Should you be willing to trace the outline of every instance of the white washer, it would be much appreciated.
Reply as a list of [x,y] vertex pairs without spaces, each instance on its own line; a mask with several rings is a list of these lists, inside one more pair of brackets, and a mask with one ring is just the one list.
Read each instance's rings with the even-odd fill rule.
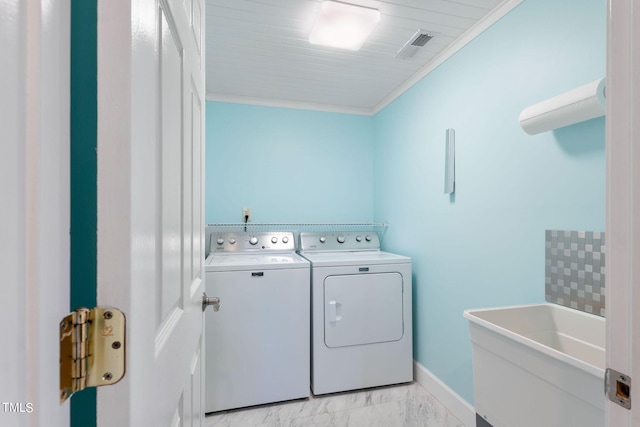
[[210,254],[206,261],[206,291],[208,297],[220,297],[220,311],[208,309],[205,316],[206,352],[205,395],[205,413],[281,401],[309,397],[310,321],[310,263],[295,253],[295,244],[293,232],[271,232],[266,233],[213,233],[211,237]]
[[311,386],[315,395],[386,385],[413,381],[412,328],[412,293],[411,258],[381,251],[377,234],[373,232],[330,232],[326,233],[300,233],[300,253],[311,262],[312,312],[312,341]]

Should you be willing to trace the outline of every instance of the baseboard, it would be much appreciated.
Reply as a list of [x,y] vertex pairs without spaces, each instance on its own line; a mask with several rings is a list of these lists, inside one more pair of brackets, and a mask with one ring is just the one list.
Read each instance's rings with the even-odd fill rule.
[[465,400],[455,392],[441,380],[425,367],[418,362],[414,360],[414,379],[422,386],[435,396],[437,400],[441,403],[467,427],[475,427],[476,423],[475,418],[475,409]]

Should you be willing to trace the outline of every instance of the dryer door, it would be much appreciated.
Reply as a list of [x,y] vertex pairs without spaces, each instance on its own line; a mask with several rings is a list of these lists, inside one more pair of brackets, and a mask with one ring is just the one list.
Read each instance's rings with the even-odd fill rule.
[[329,276],[325,278],[324,286],[325,332],[325,345],[331,348],[401,340],[403,334],[403,279],[400,273],[385,273]]

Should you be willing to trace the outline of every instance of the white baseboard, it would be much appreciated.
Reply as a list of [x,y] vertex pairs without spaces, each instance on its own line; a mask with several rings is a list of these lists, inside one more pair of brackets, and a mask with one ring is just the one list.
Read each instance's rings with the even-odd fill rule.
[[414,378],[420,385],[426,389],[455,416],[467,427],[475,427],[475,409],[465,400],[425,367],[418,362],[414,360]]

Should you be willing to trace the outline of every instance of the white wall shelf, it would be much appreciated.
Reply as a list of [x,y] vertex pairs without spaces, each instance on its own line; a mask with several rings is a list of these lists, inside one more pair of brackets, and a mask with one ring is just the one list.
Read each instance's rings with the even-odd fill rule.
[[352,230],[354,231],[368,229],[381,229],[385,230],[389,226],[389,222],[377,223],[255,223],[249,222],[247,223],[217,223],[207,224],[207,228],[211,228],[215,231],[246,231],[277,231],[281,230],[301,232],[302,231],[343,231]]

